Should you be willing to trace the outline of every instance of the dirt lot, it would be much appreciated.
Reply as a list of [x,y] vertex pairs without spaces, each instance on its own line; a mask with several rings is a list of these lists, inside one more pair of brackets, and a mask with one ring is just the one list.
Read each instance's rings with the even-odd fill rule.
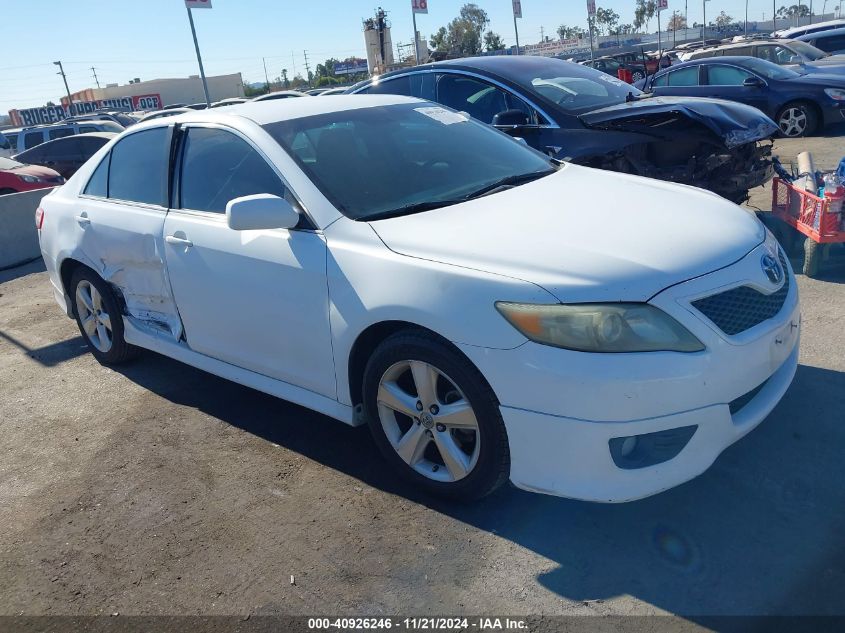
[[[389,475],[364,429],[353,429],[303,409],[222,380],[151,353],[117,372],[99,365],[86,351],[76,328],[54,305],[41,263],[0,273],[0,433],[3,439],[0,466],[0,614],[357,614],[402,613],[622,614],[679,613],[691,618],[709,614],[845,614],[845,290],[845,265],[834,266],[821,281],[799,277],[804,319],[801,363],[793,387],[766,422],[723,454],[709,472],[686,485],[643,501],[620,505],[600,505],[539,496],[508,488],[469,508],[423,498]],[[841,140],[817,139],[820,153],[844,154]]]

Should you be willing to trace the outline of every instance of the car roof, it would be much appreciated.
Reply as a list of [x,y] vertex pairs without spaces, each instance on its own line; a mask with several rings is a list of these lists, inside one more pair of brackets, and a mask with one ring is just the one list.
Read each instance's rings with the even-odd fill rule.
[[164,126],[174,123],[207,122],[224,122],[233,116],[243,117],[261,125],[311,116],[371,107],[389,106],[406,103],[427,103],[420,99],[396,95],[339,95],[335,98],[322,100],[297,98],[259,101],[249,101],[223,108],[187,112],[171,117],[155,119],[132,126],[131,130],[145,129],[149,127]]
[[807,34],[807,30],[818,29],[826,30],[826,27],[838,24],[845,26],[845,19],[841,18],[837,19],[803,25],[786,29],[781,29],[774,31],[780,35],[777,37],[783,37],[787,38],[796,34]]
[[841,27],[828,29],[804,34],[800,35],[796,35],[794,39],[802,41],[806,38],[807,40],[811,39],[824,38],[830,36],[837,36],[845,34],[845,24]]

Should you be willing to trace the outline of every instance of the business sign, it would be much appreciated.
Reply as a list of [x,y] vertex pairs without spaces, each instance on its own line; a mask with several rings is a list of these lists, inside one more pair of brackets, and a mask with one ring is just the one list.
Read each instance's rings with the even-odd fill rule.
[[588,16],[592,17],[596,15],[596,4],[595,0],[587,0],[587,4]]
[[[115,110],[128,111],[161,109],[162,105],[160,94],[147,94],[84,102],[73,101],[75,114],[87,114],[102,110]],[[9,111],[9,115],[13,125],[20,126],[28,126],[60,122],[70,115],[67,109],[67,99],[63,99],[62,105],[57,105]]]
[[428,0],[411,0],[412,4],[412,13],[428,14]]
[[347,62],[334,63],[334,75],[345,75],[363,73],[368,73],[368,67],[367,60],[359,59],[355,59]]
[[185,4],[189,9],[202,8],[212,8],[212,4],[211,0],[185,0]]
[[522,18],[521,0],[512,0],[513,12],[515,18]]
[[666,9],[668,9],[668,0],[657,0],[656,7],[657,12],[660,12]]

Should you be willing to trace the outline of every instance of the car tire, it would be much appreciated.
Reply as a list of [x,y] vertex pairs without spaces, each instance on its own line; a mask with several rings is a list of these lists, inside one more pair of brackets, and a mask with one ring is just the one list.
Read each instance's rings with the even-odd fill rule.
[[804,102],[791,102],[782,107],[778,112],[776,118],[776,122],[780,130],[781,135],[790,138],[796,138],[813,134],[817,129],[819,121],[815,108],[811,104]]
[[134,358],[139,354],[140,349],[125,342],[122,314],[118,300],[112,288],[98,275],[88,267],[79,267],[72,274],[69,292],[73,313],[80,331],[94,357],[101,363],[107,365],[118,365]]
[[4,195],[8,194],[17,193],[17,191],[13,189],[9,188],[3,188],[1,189],[0,190],[0,195]]
[[375,349],[366,366],[363,379],[363,409],[375,442],[383,455],[399,475],[431,494],[466,501],[478,499],[492,493],[508,479],[510,468],[510,458],[507,434],[496,396],[480,372],[462,355],[433,334],[419,330],[405,330],[390,336]]
[[645,78],[645,74],[641,71],[637,70],[632,72],[632,81],[635,82],[642,80]]

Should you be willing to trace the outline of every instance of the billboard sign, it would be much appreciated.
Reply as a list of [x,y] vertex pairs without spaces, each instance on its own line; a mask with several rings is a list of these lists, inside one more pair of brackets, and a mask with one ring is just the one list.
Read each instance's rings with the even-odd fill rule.
[[[162,105],[160,94],[147,94],[84,102],[74,101],[75,114],[86,114],[95,112],[99,110],[115,110],[128,111],[161,109]],[[67,99],[63,99],[61,105],[57,105],[9,111],[9,115],[13,125],[20,126],[28,126],[46,124],[59,122],[70,116],[67,109]]]
[[513,14],[515,18],[522,18],[521,0],[512,0]]
[[596,15],[596,4],[595,0],[587,0],[587,4],[588,16],[593,17]]
[[368,67],[367,60],[361,59],[356,59],[345,62],[341,62],[334,65],[334,75],[346,75],[362,73],[368,73]]
[[427,14],[428,12],[428,0],[411,0],[412,4],[412,13]]
[[200,8],[212,8],[212,4],[211,0],[185,0],[185,4],[187,8],[191,9]]

